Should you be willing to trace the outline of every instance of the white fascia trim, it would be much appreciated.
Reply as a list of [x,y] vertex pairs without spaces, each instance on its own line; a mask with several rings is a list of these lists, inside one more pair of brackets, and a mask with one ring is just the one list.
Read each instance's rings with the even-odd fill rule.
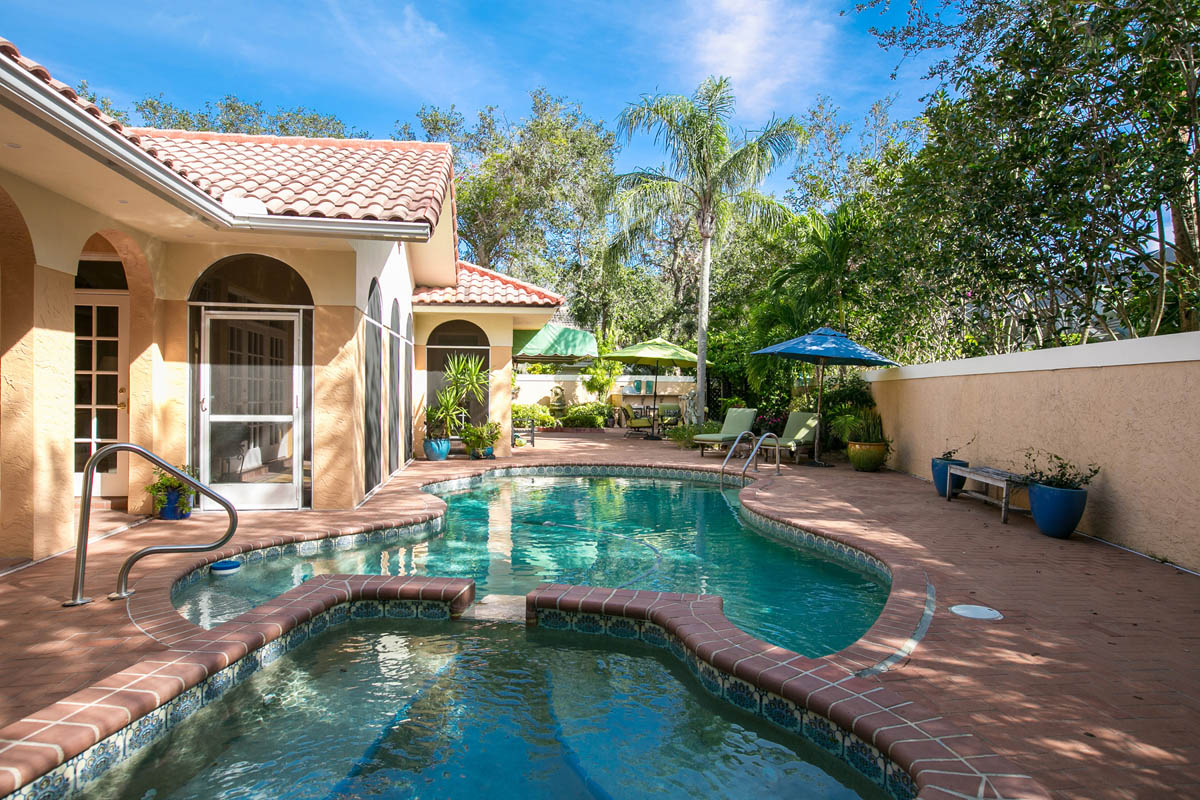
[[1200,361],[1200,332],[1183,333],[1071,346],[868,371],[863,376],[870,382],[973,375],[1057,370],[1196,361]]
[[520,305],[501,305],[430,303],[415,303],[411,306],[414,312],[439,312],[452,314],[459,312],[486,313],[522,314],[541,311],[552,315],[557,307]]
[[172,204],[212,225],[229,229],[293,234],[426,242],[431,238],[432,230],[428,223],[338,219],[272,215],[239,215],[231,213],[215,199],[115,131],[103,125],[80,107],[68,102],[51,87],[6,56],[0,56],[0,92],[11,108],[34,123],[46,128]]

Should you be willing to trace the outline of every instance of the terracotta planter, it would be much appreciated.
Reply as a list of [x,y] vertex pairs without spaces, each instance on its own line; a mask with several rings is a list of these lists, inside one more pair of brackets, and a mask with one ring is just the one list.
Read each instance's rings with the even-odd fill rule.
[[849,442],[847,446],[849,459],[855,470],[871,472],[878,471],[886,462],[888,454],[888,444],[883,442],[873,443]]

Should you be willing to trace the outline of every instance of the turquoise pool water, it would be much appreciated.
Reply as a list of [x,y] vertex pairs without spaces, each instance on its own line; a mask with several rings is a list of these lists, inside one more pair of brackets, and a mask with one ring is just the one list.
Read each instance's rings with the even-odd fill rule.
[[485,479],[478,488],[444,495],[448,508],[443,531],[426,542],[405,544],[370,543],[354,550],[331,550],[248,563],[232,577],[206,576],[179,591],[174,601],[186,618],[210,628],[274,597],[316,574],[337,573],[444,576],[475,579],[479,599],[489,594],[524,595],[542,581],[723,595],[726,615],[745,630],[765,640],[812,657],[836,651],[858,639],[877,617],[887,597],[888,586],[871,572],[832,559],[819,551],[794,548],[756,533],[737,514],[736,491],[707,484],[666,479],[525,476]]
[[586,637],[503,624],[378,621],[352,622],[321,634],[232,689],[127,762],[113,768],[85,789],[86,800],[348,800],[352,798],[487,798],[491,800],[682,797],[703,798],[883,798],[882,791],[827,753],[705,693],[680,663],[646,645],[606,639],[594,644]]

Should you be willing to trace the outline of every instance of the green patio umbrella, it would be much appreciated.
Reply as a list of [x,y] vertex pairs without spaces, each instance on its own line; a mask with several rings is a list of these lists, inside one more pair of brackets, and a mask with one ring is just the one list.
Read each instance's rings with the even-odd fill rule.
[[514,330],[513,335],[514,361],[551,362],[564,363],[576,361],[585,358],[595,358],[598,354],[596,338],[592,333],[551,323],[547,323],[541,330]]
[[[657,412],[657,378],[660,370],[665,367],[695,368],[698,359],[697,355],[660,337],[641,342],[602,356],[603,358],[620,361],[628,364],[654,367],[654,391],[652,403],[653,413]],[[650,438],[659,439],[653,433]]]

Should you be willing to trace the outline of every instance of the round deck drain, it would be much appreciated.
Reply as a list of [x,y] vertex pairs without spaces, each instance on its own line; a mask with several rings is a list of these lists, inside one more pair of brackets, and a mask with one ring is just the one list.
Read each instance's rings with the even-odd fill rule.
[[1003,619],[1003,615],[998,611],[992,608],[980,605],[964,604],[950,606],[950,611],[955,614],[966,618],[984,620],[996,620]]
[[222,576],[230,575],[240,569],[241,563],[235,560],[223,560],[213,563],[210,567],[211,575]]

